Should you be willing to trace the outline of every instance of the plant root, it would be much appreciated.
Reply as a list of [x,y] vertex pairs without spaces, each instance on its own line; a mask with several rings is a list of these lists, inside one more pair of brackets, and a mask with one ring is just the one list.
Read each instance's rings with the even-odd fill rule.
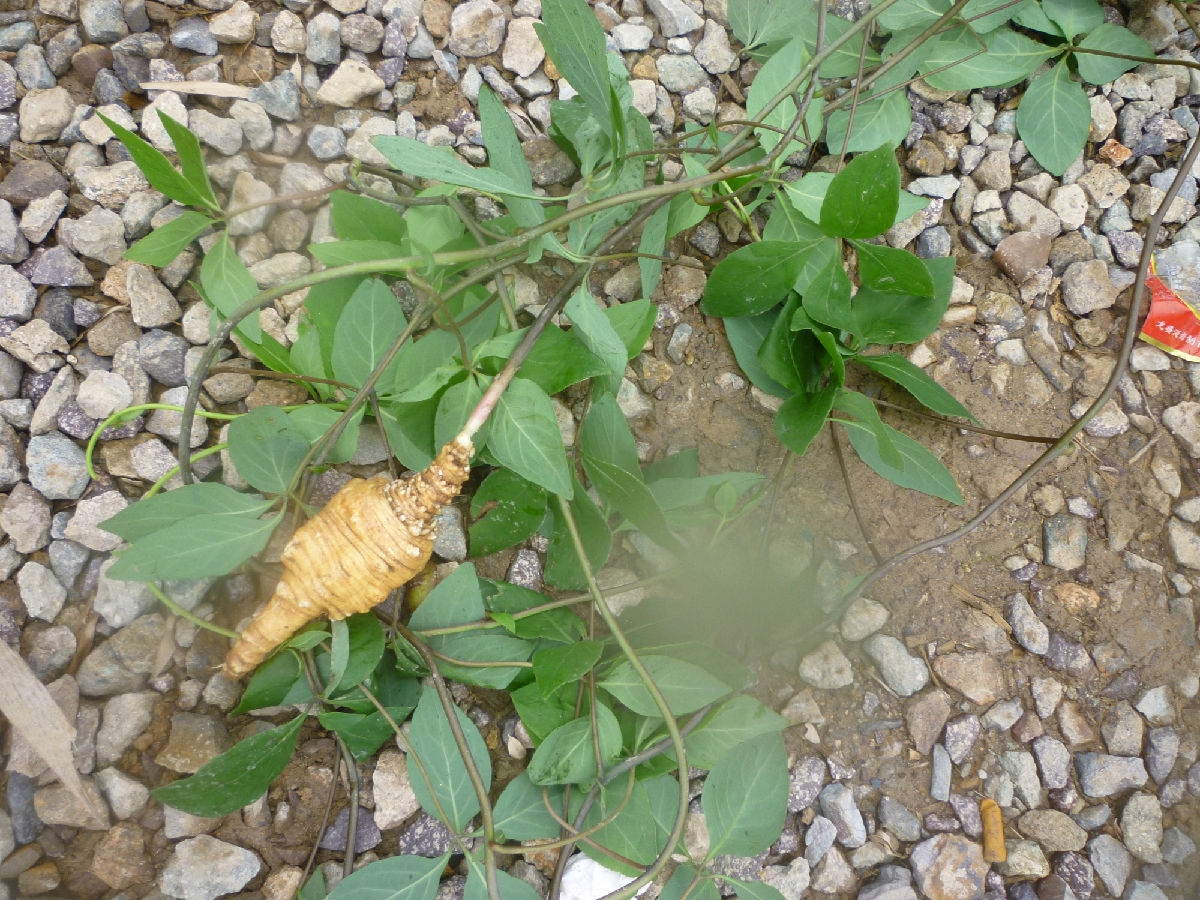
[[432,554],[436,515],[457,494],[470,473],[469,463],[474,448],[469,440],[461,436],[445,446],[426,469],[391,482],[385,477],[351,480],[330,501],[323,510],[298,529],[282,553],[283,574],[271,599],[241,634],[225,659],[224,675],[234,681],[254,670],[272,651],[310,621],[323,614],[333,620],[368,611],[422,570]]

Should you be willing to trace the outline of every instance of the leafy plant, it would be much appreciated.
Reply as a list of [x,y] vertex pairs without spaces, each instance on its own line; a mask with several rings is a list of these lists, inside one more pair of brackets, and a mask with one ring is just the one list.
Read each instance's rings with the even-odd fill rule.
[[[214,312],[215,330],[181,412],[185,435],[196,413],[230,420],[225,442],[179,458],[183,486],[159,494],[167,478],[104,526],[127,542],[109,576],[148,582],[226,575],[263,549],[277,527],[307,513],[306,482],[325,465],[353,459],[364,427],[378,429],[396,460],[416,471],[465,428],[472,431],[479,480],[469,505],[470,558],[502,551],[540,534],[546,541],[545,584],[585,594],[561,599],[482,577],[468,561],[431,589],[413,588],[408,621],[365,613],[306,627],[257,667],[234,714],[285,706],[299,709],[286,722],[247,738],[194,774],[156,790],[159,800],[198,815],[221,816],[259,798],[285,766],[311,713],[355,759],[367,760],[391,739],[401,744],[421,808],[447,825],[467,871],[467,896],[531,897],[532,888],[502,871],[498,859],[534,848],[574,848],[637,878],[621,892],[631,896],[679,854],[689,799],[689,766],[710,770],[701,798],[711,838],[708,855],[676,866],[661,897],[716,896],[710,864],[717,854],[756,855],[771,846],[787,810],[786,721],[746,692],[754,673],[718,651],[680,642],[635,647],[595,582],[621,531],[637,531],[669,553],[700,545],[715,553],[726,530],[763,495],[756,473],[701,473],[693,450],[643,466],[617,396],[628,363],[647,342],[668,241],[720,206],[752,225],[756,209],[768,213],[762,233],[713,268],[702,310],[722,318],[740,366],[759,388],[782,399],[775,430],[785,447],[802,454],[829,420],[844,428],[863,461],[890,480],[961,504],[959,489],[933,453],[883,421],[870,399],[847,385],[848,372],[883,376],[944,417],[970,415],[949,393],[887,345],[920,341],[937,326],[948,303],[954,260],[922,260],[877,238],[927,202],[903,191],[893,150],[912,124],[901,88],[918,72],[933,84],[1013,84],[1058,54],[1063,58],[1030,86],[1073,124],[1071,67],[1093,81],[1130,61],[1097,53],[1122,41],[1097,21],[1092,0],[1029,0],[992,10],[984,1],[884,0],[856,23],[821,14],[811,4],[730,0],[734,33],[764,62],[746,101],[751,124],[729,132],[710,126],[660,147],[634,105],[626,71],[584,0],[555,0],[537,29],[549,55],[578,95],[552,104],[551,134],[580,170],[568,198],[541,197],[504,104],[483,87],[477,104],[490,165],[472,168],[448,149],[397,136],[375,140],[392,169],[357,166],[328,199],[336,240],[308,248],[323,270],[261,291],[224,230],[239,210],[226,209],[212,188],[195,135],[160,113],[180,167],[136,135],[106,120],[153,186],[185,208],[130,249],[127,258],[163,267],[203,235],[207,247],[194,288]],[[233,335],[264,366],[306,385],[311,402],[230,415],[196,410],[199,386],[223,343]],[[452,699],[447,680],[507,692],[535,747],[526,769],[505,785],[495,784],[485,737]],[[433,860],[404,856],[375,862],[328,890],[318,875],[302,895],[430,897],[450,855]],[[503,274],[549,256],[570,276],[535,317],[513,308]],[[643,298],[606,308],[588,291],[586,276],[595,262],[636,255]],[[256,314],[275,299],[307,290],[296,341],[285,347],[263,331]],[[834,152],[857,154],[840,170],[783,180],[780,167],[823,141]],[[249,489],[192,481],[192,462],[220,450]],[[1061,137],[1040,142],[1018,115],[1023,138],[1047,169],[1078,153]],[[563,441],[553,396],[569,388],[581,414],[574,440]],[[647,159],[674,154],[684,175],[647,184]],[[497,204],[499,217],[477,222],[463,201],[483,197]],[[770,887],[725,879],[746,896],[779,897]],[[852,79],[842,95],[819,79]],[[119,412],[97,430],[144,409]]]

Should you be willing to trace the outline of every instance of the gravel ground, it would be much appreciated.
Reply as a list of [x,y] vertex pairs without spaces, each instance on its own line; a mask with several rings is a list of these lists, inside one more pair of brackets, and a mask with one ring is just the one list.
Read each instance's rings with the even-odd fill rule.
[[[78,727],[76,765],[112,818],[103,830],[79,829],[82,811],[16,735],[5,755],[6,811],[0,811],[0,897],[293,897],[312,841],[321,839],[328,881],[338,878],[348,810],[317,834],[335,763],[331,740],[306,730],[297,756],[268,797],[223,820],[195,819],[149,799],[148,789],[196,768],[263,723],[227,717],[240,689],[214,674],[225,647],[184,622],[171,623],[139,585],[105,578],[115,538],[96,527],[170,469],[180,435],[178,416],[159,411],[102,434],[99,479],[88,478],[82,446],[108,414],[132,403],[181,401],[186,377],[208,335],[208,313],[187,281],[196,253],[159,272],[120,260],[127,246],[180,212],[147,185],[96,111],[170,149],[154,110],[188,121],[205,145],[215,183],[235,207],[342,181],[349,158],[383,164],[369,138],[393,133],[453,147],[472,164],[486,161],[473,102],[485,82],[510,106],[538,186],[559,193],[574,179],[573,165],[545,136],[550,98],[570,95],[535,36],[539,0],[380,0],[282,1],[39,0],[33,8],[0,11],[0,530],[0,636],[22,654]],[[803,658],[782,645],[758,654],[761,694],[793,723],[786,736],[794,758],[787,828],[767,855],[720,861],[730,875],[767,880],[790,898],[1181,898],[1197,895],[1200,828],[1200,673],[1193,594],[1200,569],[1200,369],[1141,344],[1112,404],[1088,426],[1086,449],[1039,481],[1002,523],[854,604],[827,643]],[[902,152],[910,190],[933,201],[886,238],[925,257],[958,255],[960,275],[944,326],[910,355],[988,421],[1048,434],[1085,409],[1111,371],[1145,226],[1197,126],[1200,80],[1190,69],[1147,64],[1091,94],[1092,134],[1083,157],[1058,180],[1040,170],[1015,134],[1014,90],[951,95],[921,87],[910,91],[915,123]],[[699,445],[705,468],[773,468],[781,455],[770,428],[771,402],[736,372],[719,324],[697,314],[704,270],[667,266],[653,346],[629,370],[620,398],[649,459],[671,446]],[[634,99],[661,137],[719,116],[741,119],[740,96],[758,68],[731,46],[724,0],[615,0],[594,10],[632,71]],[[784,521],[817,533],[786,543],[789,564],[826,588],[867,560],[825,442],[784,487]],[[394,748],[364,767],[359,864],[393,853],[441,854],[447,833],[420,811]],[[265,288],[310,271],[307,243],[332,239],[327,206],[318,200],[263,206],[229,229],[257,282]],[[1017,442],[917,431],[943,452],[975,508],[1032,458]],[[1186,296],[1200,300],[1200,225],[1194,176],[1170,209],[1157,271]],[[870,529],[897,548],[963,520],[863,479]],[[1199,59],[1196,39],[1166,4],[1109,9],[1165,55]],[[233,411],[299,400],[303,391],[234,371],[205,381],[206,402]],[[464,690],[459,696],[510,771],[527,752],[512,713]],[[253,599],[254,582],[237,576],[215,590],[208,581],[169,584],[174,600],[204,616]],[[726,214],[677,239],[670,252],[706,264],[749,236]],[[991,868],[982,859],[978,799],[988,795],[1005,810],[1009,861]],[[538,546],[485,563],[523,584],[541,584]],[[303,297],[291,295],[261,315],[264,331],[290,344]],[[637,295],[636,268],[597,271],[595,291],[614,303]],[[581,856],[572,863],[565,897],[592,897],[605,873]],[[437,553],[448,562],[465,556],[461,517],[449,516]],[[515,283],[521,307],[541,302],[536,268]],[[544,889],[543,859],[518,860],[511,872]],[[634,554],[605,576],[614,585],[654,562]],[[699,804],[688,826],[689,848],[706,845]],[[243,87],[237,100],[204,94],[211,81]],[[378,465],[382,451],[364,441],[354,465]],[[179,90],[143,90],[144,81],[181,83]],[[198,422],[190,446],[217,438]],[[463,889],[460,875],[443,883],[445,897]]]

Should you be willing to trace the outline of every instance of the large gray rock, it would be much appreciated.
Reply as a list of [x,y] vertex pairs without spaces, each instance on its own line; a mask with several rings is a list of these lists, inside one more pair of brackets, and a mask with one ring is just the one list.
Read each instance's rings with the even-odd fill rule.
[[494,53],[500,48],[505,32],[505,19],[503,10],[492,0],[470,0],[455,7],[451,16],[448,46],[451,52],[461,57],[481,57]]
[[970,900],[983,895],[985,878],[989,868],[983,857],[981,846],[960,835],[941,834],[919,843],[913,848],[909,860],[918,887],[925,896],[943,898],[947,900]]
[[876,634],[869,638],[864,645],[864,649],[879,668],[881,674],[888,686],[900,696],[907,697],[919,692],[929,681],[929,670],[924,660],[909,653],[905,645],[893,636]]
[[1132,788],[1141,787],[1146,783],[1148,776],[1143,762],[1140,758],[1115,756],[1093,752],[1076,754],[1075,763],[1083,793],[1088,797],[1101,798],[1121,793]]
[[161,875],[158,885],[164,893],[179,900],[210,900],[239,891],[257,875],[261,868],[261,863],[256,855],[251,851],[206,835],[202,835],[181,842],[175,847],[173,855]]

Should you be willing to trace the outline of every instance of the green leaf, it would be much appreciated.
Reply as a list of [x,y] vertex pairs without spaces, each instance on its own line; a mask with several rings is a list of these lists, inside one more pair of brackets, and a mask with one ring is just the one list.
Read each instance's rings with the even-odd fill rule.
[[301,888],[297,896],[301,900],[325,900],[328,890],[325,881],[323,870],[317,867],[312,875]]
[[[530,169],[512,121],[502,103],[486,85],[479,89],[478,107],[484,140],[490,163],[498,170],[508,177],[525,193],[532,193],[533,187]],[[545,219],[545,207],[536,200],[515,197],[506,197],[505,202],[517,224],[524,229],[541,224]]]
[[776,416],[775,425],[776,434],[782,444],[798,455],[803,455],[820,432],[832,407],[838,388],[837,384],[831,384],[818,391],[797,393],[784,402]]
[[898,31],[905,28],[926,26],[936,21],[949,9],[950,3],[945,0],[901,0],[882,12],[876,20],[881,27],[889,31]]
[[182,176],[202,199],[204,205],[212,209],[219,209],[209,178],[198,138],[184,125],[176,121],[159,109],[158,116],[164,128],[172,140],[180,160]]
[[801,5],[787,0],[731,0],[728,4],[728,19],[735,36],[748,49],[764,44],[787,39],[796,34],[805,21]]
[[[372,613],[361,613],[340,621],[333,621],[333,644],[330,686],[326,691],[326,696],[332,696],[356,686],[374,670],[383,656],[385,645],[385,636],[379,620]],[[344,644],[339,639],[339,632],[344,630],[346,637]],[[344,647],[341,652],[345,655],[339,655],[339,647]]]
[[921,491],[959,505],[963,503],[962,495],[948,470],[930,451],[904,433],[884,424],[876,419],[853,422],[842,421],[852,445],[864,463],[886,479],[900,486]]
[[[543,787],[533,783],[526,771],[522,771],[504,790],[496,802],[494,812],[494,827],[510,840],[527,841],[554,838],[560,834],[560,826],[547,809],[543,797]],[[547,790],[547,801],[556,812],[562,808],[562,789],[551,785]]]
[[[462,430],[483,395],[483,391],[472,374],[454,383],[444,391],[438,402],[434,426],[434,445],[440,447],[453,440]],[[483,447],[487,442],[490,420],[472,440],[477,448]]]
[[[336,711],[327,711],[318,714],[317,718],[323,728],[338,734],[356,759],[363,761],[371,758],[394,734],[391,725],[380,711],[367,713]],[[389,716],[397,723],[402,722],[413,711],[411,707],[386,707]]]
[[636,443],[628,424],[615,398],[607,394],[594,399],[579,434],[579,447],[583,454],[612,464],[641,479]]
[[639,253],[647,255],[638,258],[642,297],[647,298],[652,296],[660,280],[664,261],[653,257],[663,256],[670,222],[671,204],[664,204],[652,214],[643,227],[638,248]]
[[732,749],[743,742],[764,734],[778,733],[789,726],[788,720],[771,710],[758,700],[745,694],[735,696],[710,712],[693,731],[685,737],[688,764],[704,769],[710,769]]
[[629,357],[625,346],[587,287],[583,282],[565,305],[564,312],[574,327],[577,337],[593,354],[605,363],[609,371],[608,383],[611,390],[615,390],[619,385]]
[[1081,85],[1071,80],[1066,58],[1050,70],[1037,77],[1026,91],[1017,114],[1016,123],[1020,136],[1037,162],[1053,175],[1060,176],[1078,157],[1086,142],[1090,127],[1091,117],[1089,102]]
[[464,162],[448,147],[432,147],[417,139],[383,134],[374,138],[371,143],[386,157],[393,168],[410,175],[477,190],[489,194],[509,195],[537,199],[531,192],[522,190],[511,177],[491,168],[475,168]]
[[901,467],[902,459],[891,438],[874,403],[864,395],[854,390],[841,390],[835,400],[835,408],[854,417],[860,425],[868,429],[877,440],[879,447],[879,455],[885,464],[893,468]]
[[[896,148],[912,128],[911,106],[902,91],[894,91],[884,96],[861,104],[856,109],[850,140],[845,145],[848,152],[862,152],[881,146]],[[825,142],[840,149],[845,141],[846,130],[850,126],[849,109],[842,107],[829,115]]]
[[1038,8],[1035,0],[1022,0],[1011,6],[995,4],[995,0],[968,0],[960,14],[979,34],[989,34],[1010,20],[1018,17],[1030,8]]
[[266,519],[258,519],[258,513],[240,516],[220,515],[201,515],[165,528],[139,540],[128,550],[122,552],[108,572],[108,577],[119,580],[152,581],[210,577],[227,574],[264,548],[282,517],[282,513]]
[[1012,17],[1014,22],[1028,29],[1050,36],[1055,39],[1061,40],[1063,37],[1061,29],[1047,17],[1041,4],[1034,0],[1023,5],[1015,8]]
[[[480,808],[478,800],[434,687],[426,686],[413,716],[408,739],[413,751],[420,761],[433,786],[433,794],[414,764],[410,769],[411,785],[421,807],[432,816],[441,818],[434,800],[435,795],[447,818],[442,821],[460,833]],[[492,773],[489,753],[482,737],[473,722],[455,705],[453,709],[466,740],[471,757],[486,788],[490,786]]]
[[407,230],[402,213],[396,208],[371,197],[339,190],[330,194],[330,214],[334,229],[340,241],[362,241],[385,242],[393,246],[401,244],[407,236]]
[[[854,332],[859,331],[858,322],[852,309],[851,292],[852,287],[840,257],[834,257],[814,278],[802,299],[803,311],[812,320],[832,328]],[[789,326],[795,328],[797,323],[793,320]]]
[[227,436],[229,452],[232,462],[243,479],[258,490],[276,494],[284,493],[309,450],[310,444],[305,435],[290,420],[287,413],[277,407],[258,407],[230,423]]
[[[249,271],[235,253],[226,233],[222,233],[220,237],[205,255],[201,267],[200,279],[206,298],[223,318],[228,318],[244,303],[257,295],[259,290]],[[257,313],[253,313],[242,320],[237,327],[237,332],[256,342],[260,339],[261,333]]]
[[532,658],[534,675],[536,682],[546,697],[564,685],[575,683],[594,667],[602,654],[604,645],[598,641],[589,640],[556,647],[551,647],[537,651]]
[[[685,715],[729,694],[729,687],[700,666],[673,657],[648,654],[640,658],[674,715]],[[651,695],[629,661],[620,661],[599,684],[626,706],[640,715],[657,716],[661,714]]]
[[308,245],[308,251],[326,267],[332,267],[367,261],[393,259],[407,256],[405,248],[383,240],[342,240]]
[[859,272],[863,285],[877,292],[932,297],[934,290],[932,275],[919,258],[907,250],[875,245],[855,240],[853,244],[857,251]]
[[796,242],[774,241],[762,241],[737,249],[727,257],[711,272],[700,308],[707,314],[725,317],[752,316],[765,311],[785,300],[806,266],[811,264],[813,246]]
[[[764,117],[761,112],[779,92],[785,89],[811,58],[806,42],[807,38],[803,33],[795,33],[791,40],[769,58],[755,77],[746,99],[747,119],[772,127],[757,130],[757,138],[764,151],[772,152],[784,137],[777,129],[788,130],[797,115],[796,101],[790,96],[777,105]],[[804,125],[797,134],[797,139],[780,155],[785,159],[791,152],[806,150],[805,133],[814,141],[820,136],[822,125],[823,99],[816,95],[811,102],[805,116]],[[802,97],[807,85],[801,84],[798,92]]]
[[924,339],[938,326],[949,305],[955,260],[952,256],[921,261],[933,277],[935,290],[933,298],[908,295],[879,293],[869,288],[861,288],[853,300],[853,309],[861,330],[863,342],[877,344],[912,343]]
[[758,359],[758,352],[770,331],[778,313],[773,309],[755,316],[747,317],[731,317],[724,320],[725,331],[739,366],[754,385],[768,394],[780,397],[789,397],[792,391],[770,378]]
[[794,208],[812,223],[819,222],[821,205],[834,177],[833,173],[819,172],[809,172],[798,181],[783,184],[784,192]]
[[[1030,76],[1048,59],[1058,53],[1059,49],[1039,42],[1009,28],[1001,28],[988,36],[986,52],[959,63],[944,71],[926,76],[925,80],[932,86],[948,90],[967,90],[1022,81]],[[968,28],[964,26],[945,33],[932,41],[922,69],[930,70],[953,63],[976,52],[980,49],[977,41]]]
[[[450,331],[432,330],[418,339],[403,346],[397,358],[394,388],[398,393],[412,388],[440,368],[452,366],[459,351],[459,345],[454,335]],[[427,398],[412,397],[414,400]],[[428,396],[436,392],[435,388]]]
[[500,621],[503,616],[508,615],[512,621],[511,631],[519,637],[532,640],[542,639],[563,642],[573,642],[579,640],[584,631],[583,621],[568,608],[551,608],[517,620],[514,615],[545,603],[547,598],[538,592],[504,582],[484,580],[491,595],[485,598],[485,604],[496,620]]
[[302,713],[285,724],[249,737],[207,763],[195,773],[152,791],[152,795],[163,804],[197,816],[218,817],[235,811],[261,797],[286,766],[293,753],[299,731],[307,716]]
[[218,210],[216,206],[209,206],[204,195],[177,170],[173,167],[165,155],[137,135],[98,112],[99,117],[129,151],[131,157],[152,187],[180,204]]
[[[512,636],[493,632],[466,632],[468,633],[431,636],[428,640],[431,647],[438,652],[450,657],[468,662],[489,663],[512,661],[526,662],[534,649],[534,644]],[[515,678],[528,668],[520,666],[464,666],[442,660],[439,668],[446,678],[497,690],[507,688]]]
[[612,98],[604,32],[594,14],[584,0],[560,0],[547,5],[542,14],[544,24],[535,24],[535,29],[548,55],[560,72],[583,99],[593,116],[604,125],[609,124],[612,117]]
[[[332,346],[331,363],[335,378],[356,386],[362,386],[408,324],[396,298],[385,283],[377,279],[368,279],[355,290],[338,321]],[[379,384],[390,385],[394,379],[394,368],[391,374],[384,372]]]
[[272,503],[256,495],[241,493],[225,485],[217,483],[198,482],[138,501],[102,523],[100,527],[132,543],[156,533],[172,525],[203,515],[216,517],[224,515],[233,518],[261,515]]
[[534,682],[509,692],[515,709],[533,740],[535,744],[539,744],[555,729],[572,720],[574,716],[576,691],[571,688],[565,688],[548,697],[543,696],[539,687]]
[[974,419],[968,410],[944,388],[921,369],[897,353],[875,356],[856,356],[857,362],[898,384],[929,409],[942,415]]
[[497,469],[488,476],[476,491],[472,499],[471,514],[477,519],[469,528],[471,557],[486,556],[515,545],[531,536],[546,516],[547,496],[544,490],[506,469]]
[[[513,876],[499,868],[494,874],[499,897],[505,900],[542,900],[540,893],[529,883]],[[483,866],[478,857],[482,852],[466,857],[468,872],[464,888],[463,897],[487,897],[486,874]]]
[[825,233],[831,236],[847,238],[868,238],[881,234],[889,228],[895,219],[900,188],[900,173],[893,149],[885,145],[873,151],[856,156],[835,177],[828,188],[821,210],[820,226]]
[[433,589],[412,615],[409,625],[415,631],[465,624],[483,619],[485,611],[479,582],[473,564],[466,563],[457,567]]
[[1090,31],[1104,21],[1104,12],[1097,0],[1042,0],[1042,9],[1046,16],[1060,28],[1064,36],[1069,40],[1081,33]]
[[568,498],[572,495],[571,475],[553,407],[548,396],[535,383],[517,376],[500,397],[493,415],[488,447],[497,461],[527,480],[539,485],[552,493]]
[[670,454],[655,462],[650,463],[643,467],[643,475],[647,484],[651,484],[660,479],[670,478],[683,479],[692,479],[699,478],[698,451],[695,447]]
[[431,859],[419,856],[395,856],[378,860],[352,873],[337,884],[328,895],[328,900],[421,900],[436,895],[441,876],[450,857],[450,853]]
[[297,682],[304,680],[299,656],[293,652],[279,652],[269,658],[257,668],[246,687],[241,699],[230,715],[239,715],[248,711],[279,705]]
[[[588,784],[595,779],[597,770],[594,747],[592,722],[585,716],[566,723],[550,733],[533,754],[526,769],[531,782],[536,785],[569,784]],[[603,703],[596,703],[597,732],[602,762],[605,767],[614,760],[620,752],[622,741],[620,727],[615,716]]]
[[[591,836],[600,849],[585,843],[584,852],[607,867],[630,876],[639,875],[664,849],[678,809],[679,797],[679,783],[674,776],[662,775],[640,779],[635,782],[626,802],[628,783],[625,777],[601,788],[599,795],[584,821],[584,828],[589,829],[606,823]],[[582,800],[582,792],[576,792],[571,798],[572,817],[577,816]],[[606,854],[603,850],[610,850],[637,865],[631,866]]]
[[418,472],[430,463],[435,456],[434,437],[434,423],[436,412],[436,401],[412,403],[393,402],[380,404],[380,422],[387,436],[389,445],[394,455],[405,467]]
[[[566,388],[587,378],[603,375],[608,371],[605,364],[591,353],[576,337],[550,325],[540,336],[519,370],[519,377],[533,382],[549,395],[557,394]],[[506,361],[523,338],[528,329],[521,329],[488,340],[475,350],[476,361],[493,360],[497,363],[486,370],[491,375],[500,370],[500,361]]]
[[1079,75],[1084,81],[1098,85],[1107,84],[1139,64],[1131,60],[1095,55],[1078,51],[1086,49],[1092,49],[1125,54],[1130,56],[1151,57],[1155,55],[1152,46],[1144,39],[1127,28],[1103,22],[1076,44],[1077,51],[1074,55]]
[[792,316],[799,304],[799,296],[793,292],[775,320],[767,337],[758,352],[758,360],[769,377],[791,390],[802,390],[804,381],[803,373],[807,361],[803,359],[804,343],[793,334],[790,328]]
[[128,249],[124,255],[126,259],[152,266],[163,267],[169,266],[181,252],[214,223],[212,219],[198,212],[187,210],[166,224],[152,231]]
[[[311,404],[287,412],[289,423],[308,440],[310,446],[326,434],[341,416],[340,412],[320,404]],[[361,408],[346,425],[332,449],[325,458],[326,462],[337,463],[346,462],[354,456],[357,448],[363,413]]]
[[627,359],[631,359],[641,352],[652,330],[657,311],[655,305],[646,298],[615,305],[606,309],[604,313],[613,329],[626,348]]
[[[406,214],[409,238],[416,252],[434,253],[447,247],[464,236],[466,232],[464,224],[454,211],[445,204],[410,207]],[[455,189],[447,185],[437,185],[416,193],[419,198],[439,198],[453,193]]]
[[739,900],[778,900],[786,900],[785,895],[775,888],[761,881],[748,881],[741,879],[726,877],[727,881],[736,888]]
[[771,732],[751,739],[737,746],[713,766],[706,780],[702,796],[702,803],[710,838],[709,858],[719,855],[753,856],[769,848],[781,831],[787,811],[788,787],[787,755],[781,735]]
[[701,876],[695,887],[688,891],[689,887],[696,878],[696,869],[691,865],[685,863],[678,866],[664,887],[659,895],[660,900],[684,900],[685,892],[688,900],[721,900],[721,894],[714,881],[710,878]]
[[[612,533],[603,515],[576,478],[572,475],[574,491],[569,506],[585,549],[586,556],[593,572],[600,570],[607,561],[612,548]],[[554,522],[543,578],[548,585],[564,589],[586,590],[587,584],[570,535],[562,516],[556,507],[551,506]]]

